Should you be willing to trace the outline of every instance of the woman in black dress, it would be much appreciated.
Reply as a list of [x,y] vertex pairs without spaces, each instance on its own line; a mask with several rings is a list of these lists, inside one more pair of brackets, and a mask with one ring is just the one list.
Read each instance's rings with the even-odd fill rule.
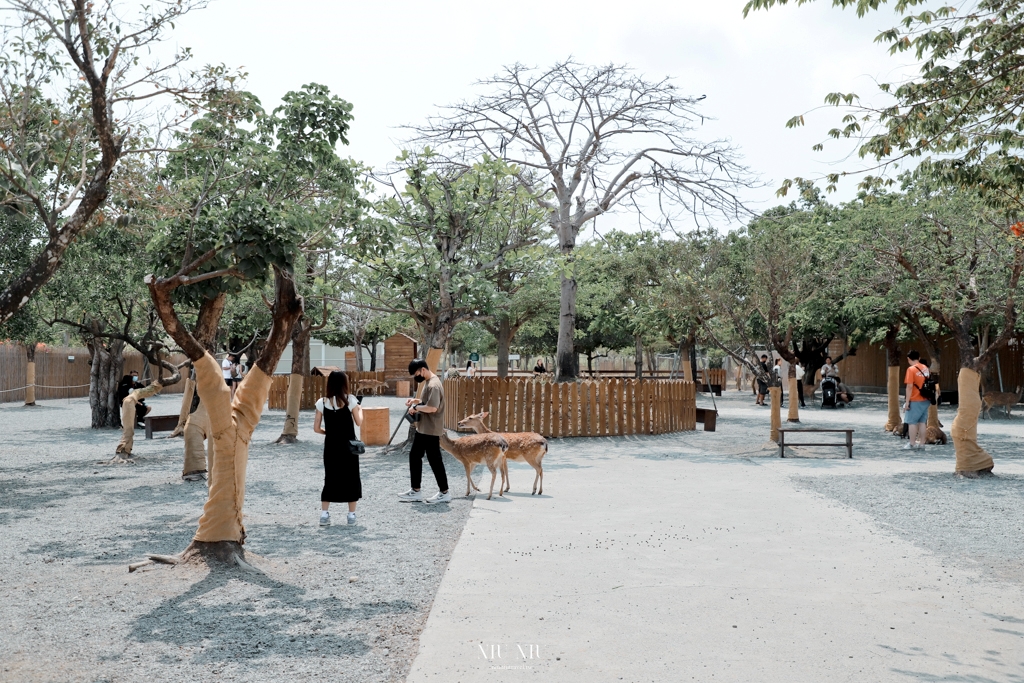
[[350,394],[347,376],[344,372],[332,371],[328,377],[325,397],[317,400],[314,424],[314,433],[325,434],[324,451],[325,480],[321,495],[322,507],[319,525],[330,525],[329,507],[331,502],[348,502],[347,524],[356,524],[356,503],[361,497],[361,486],[358,455],[351,452],[350,441],[356,440],[355,425],[362,425],[363,415],[356,398]]

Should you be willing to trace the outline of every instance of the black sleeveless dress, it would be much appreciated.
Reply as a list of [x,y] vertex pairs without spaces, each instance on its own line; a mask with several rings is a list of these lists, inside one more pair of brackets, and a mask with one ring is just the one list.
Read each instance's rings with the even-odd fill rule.
[[323,421],[325,433],[324,454],[325,479],[320,501],[335,502],[352,502],[361,499],[361,485],[358,455],[351,453],[349,442],[356,439],[354,422],[350,409],[345,405],[335,410],[329,407],[329,402],[324,400]]

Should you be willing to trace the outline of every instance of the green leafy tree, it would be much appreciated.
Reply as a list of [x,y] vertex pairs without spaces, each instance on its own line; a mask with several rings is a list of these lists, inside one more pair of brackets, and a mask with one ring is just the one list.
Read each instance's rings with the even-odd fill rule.
[[113,173],[122,159],[153,147],[157,130],[150,130],[150,141],[136,132],[152,124],[158,111],[174,122],[209,90],[226,85],[231,77],[222,67],[187,72],[188,50],[180,51],[164,64],[155,63],[147,56],[173,29],[175,22],[205,1],[161,2],[126,11],[112,0],[7,0],[2,3],[0,66],[0,203],[40,222],[41,237],[30,239],[17,230],[0,233],[0,243],[22,238],[17,247],[32,255],[27,267],[0,272],[0,324],[8,320],[55,274],[71,244],[80,236],[107,198]]

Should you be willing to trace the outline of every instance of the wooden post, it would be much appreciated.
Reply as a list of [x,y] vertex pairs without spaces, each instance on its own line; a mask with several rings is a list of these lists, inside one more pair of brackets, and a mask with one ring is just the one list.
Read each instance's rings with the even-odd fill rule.
[[780,439],[778,430],[781,425],[781,409],[780,405],[781,399],[781,387],[770,387],[769,392],[771,399],[771,418],[770,440],[776,442]]
[[540,434],[544,433],[541,429],[541,412],[544,402],[544,382],[530,382],[530,384],[534,385],[534,431]]
[[622,409],[622,413],[625,418],[625,429],[624,434],[631,435],[635,433],[634,426],[634,415],[635,413],[633,395],[634,387],[631,379],[624,381],[624,393],[625,397]]
[[550,384],[551,398],[551,408],[548,419],[551,433],[555,438],[560,437],[562,433],[561,428],[561,420],[560,416],[561,412],[561,388],[565,385],[559,384]]
[[390,434],[389,408],[385,406],[367,406],[362,408],[363,414],[363,424],[360,429],[361,440],[368,446],[382,446],[387,444]]

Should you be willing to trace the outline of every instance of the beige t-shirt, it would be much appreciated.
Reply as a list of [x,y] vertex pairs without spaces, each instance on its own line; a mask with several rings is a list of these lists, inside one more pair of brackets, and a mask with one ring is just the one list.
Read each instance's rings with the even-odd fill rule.
[[421,403],[428,406],[437,407],[437,411],[432,413],[421,413],[416,423],[416,429],[419,433],[441,437],[444,433],[444,418],[445,402],[443,385],[439,377],[435,375],[426,381],[421,396]]

